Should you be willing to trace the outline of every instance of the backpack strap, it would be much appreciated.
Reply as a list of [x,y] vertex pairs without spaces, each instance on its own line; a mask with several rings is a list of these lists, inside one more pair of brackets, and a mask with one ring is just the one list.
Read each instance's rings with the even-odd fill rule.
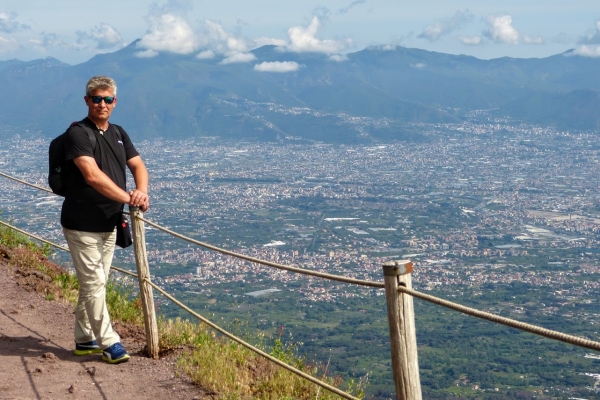
[[94,154],[95,153],[96,147],[96,137],[93,131],[88,127],[84,125],[81,125],[86,132],[87,132],[88,136],[89,139],[93,149]]
[[80,121],[77,121],[72,123],[70,127],[74,127],[72,126],[77,125],[80,127],[84,129],[84,130],[88,135],[89,140],[93,150],[94,155],[95,154],[96,146],[97,140],[96,142],[96,137],[94,133],[91,128],[90,128],[86,125]]
[[115,124],[110,124],[113,125],[116,129],[118,141],[119,139],[122,143],[122,135],[120,126]]

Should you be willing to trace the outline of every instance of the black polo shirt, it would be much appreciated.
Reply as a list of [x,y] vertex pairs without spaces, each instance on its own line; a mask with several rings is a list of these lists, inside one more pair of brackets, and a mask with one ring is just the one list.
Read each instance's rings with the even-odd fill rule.
[[[112,232],[117,224],[119,219],[123,204],[110,199],[101,194],[92,187],[86,183],[80,170],[72,160],[83,155],[93,157],[101,170],[119,187],[126,191],[126,161],[139,155],[126,132],[121,127],[111,124],[103,134],[104,140],[94,122],[87,118],[80,123],[92,128],[96,136],[96,145],[94,149],[85,130],[80,125],[74,125],[67,131],[64,143],[67,163],[67,192],[63,203],[61,215],[61,225],[68,229],[91,232]],[[118,158],[117,160],[107,141],[111,144]]]

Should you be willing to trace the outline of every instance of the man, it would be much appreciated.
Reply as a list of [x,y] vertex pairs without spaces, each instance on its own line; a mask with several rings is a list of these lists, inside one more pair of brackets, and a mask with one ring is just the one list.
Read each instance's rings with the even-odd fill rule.
[[[61,214],[61,225],[70,250],[80,287],[79,296],[75,314],[75,355],[102,353],[103,360],[113,364],[127,361],[130,357],[121,344],[119,335],[113,330],[106,304],[106,284],[113,257],[116,235],[116,226],[120,221],[124,204],[140,207],[143,212],[149,208],[148,185],[148,171],[127,134],[122,128],[109,123],[110,116],[117,103],[117,88],[114,80],[105,76],[94,76],[87,83],[84,99],[88,109],[87,118],[67,130],[64,147],[67,163],[67,191]],[[136,189],[126,192],[126,165],[134,177]],[[94,147],[81,124],[92,129],[97,139]]]

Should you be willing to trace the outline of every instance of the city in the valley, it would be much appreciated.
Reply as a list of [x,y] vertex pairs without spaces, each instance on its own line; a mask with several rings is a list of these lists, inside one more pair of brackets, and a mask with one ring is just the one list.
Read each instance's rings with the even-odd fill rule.
[[[287,138],[277,143],[225,141],[215,137],[175,140],[134,140],[151,173],[151,207],[144,218],[198,241],[276,263],[370,281],[382,281],[382,264],[391,259],[410,259],[414,262],[413,287],[458,303],[568,333],[599,341],[600,233],[600,148],[596,134],[524,125],[505,120],[456,124],[421,124],[422,137],[417,141],[370,144],[331,144]],[[214,252],[146,226],[147,253],[154,282],[189,303],[228,322],[245,319],[250,328],[271,332],[284,324],[310,355],[318,355],[340,373],[358,377],[370,374],[372,394],[382,396],[393,390],[389,367],[384,290],[338,283],[267,267]],[[529,391],[564,398],[598,395],[600,361],[590,352],[480,321],[415,300],[421,374],[425,392],[432,395],[452,390],[467,394]],[[60,244],[64,244],[58,216],[63,199],[0,177],[1,219]],[[0,150],[0,171],[45,188],[48,139],[3,128]],[[135,269],[132,248],[116,252],[115,265]],[[156,300],[166,315],[180,315],[157,295]],[[68,264],[68,259],[57,251],[56,260]],[[541,371],[562,371],[556,376]]]

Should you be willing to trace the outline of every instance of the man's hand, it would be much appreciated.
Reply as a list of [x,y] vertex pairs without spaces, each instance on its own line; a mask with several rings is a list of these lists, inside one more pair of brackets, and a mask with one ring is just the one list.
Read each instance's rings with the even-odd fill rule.
[[148,210],[150,205],[149,196],[144,192],[138,189],[129,191],[130,198],[129,205],[134,206],[140,207],[141,211],[144,212]]
[[150,205],[149,198],[147,194],[148,190],[148,172],[140,156],[138,155],[128,160],[127,165],[133,176],[135,181],[136,189],[129,192],[130,198],[130,205],[140,207],[141,211],[144,212],[148,209]]

